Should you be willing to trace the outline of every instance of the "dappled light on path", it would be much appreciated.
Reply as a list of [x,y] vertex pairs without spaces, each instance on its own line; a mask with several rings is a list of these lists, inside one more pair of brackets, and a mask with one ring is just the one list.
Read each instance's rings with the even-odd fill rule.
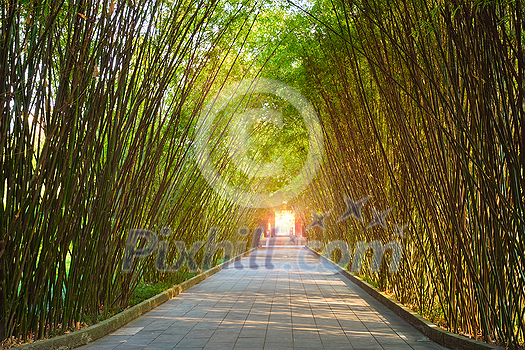
[[[336,271],[333,267],[324,263],[306,248],[260,249],[239,261],[244,268],[226,268],[105,338],[81,348],[90,350],[131,349],[278,349],[445,349],[431,341],[418,331]],[[267,254],[272,254],[272,269],[263,266]],[[252,268],[247,263],[258,263],[260,268]]]

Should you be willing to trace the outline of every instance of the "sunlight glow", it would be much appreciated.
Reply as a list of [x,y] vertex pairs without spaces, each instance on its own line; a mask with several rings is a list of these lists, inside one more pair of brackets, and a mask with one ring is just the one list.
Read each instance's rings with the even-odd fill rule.
[[292,211],[282,211],[280,212],[276,212],[275,217],[275,225],[276,229],[275,231],[276,235],[295,235],[295,219],[294,215]]

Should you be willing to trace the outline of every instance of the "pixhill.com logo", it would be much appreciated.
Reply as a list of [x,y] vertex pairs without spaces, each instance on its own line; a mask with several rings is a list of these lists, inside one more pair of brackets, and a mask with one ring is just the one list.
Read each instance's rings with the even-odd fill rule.
[[[222,88],[216,97],[203,108],[199,116],[196,138],[193,145],[196,161],[202,175],[216,193],[231,203],[253,208],[272,208],[288,202],[304,190],[310,183],[319,168],[323,153],[323,131],[316,112],[310,102],[295,89],[279,81],[261,78],[256,80],[243,80]],[[275,177],[284,172],[283,164],[278,157],[269,163],[258,164],[247,155],[254,144],[255,125],[263,121],[283,130],[283,116],[278,108],[267,100],[259,106],[246,103],[257,96],[272,96],[272,100],[280,101],[292,107],[302,120],[307,131],[308,152],[303,165],[299,172],[278,190],[262,193],[231,184],[221,170],[226,166],[214,164],[214,151],[218,147],[212,135],[220,128],[220,135],[230,135],[230,142],[226,142],[227,154],[232,164],[250,181],[258,177]],[[217,251],[222,249],[224,261],[245,251],[248,244],[249,229],[245,228],[238,229],[236,242],[228,240],[217,242],[219,228],[211,227],[206,241],[195,241],[188,247],[184,241],[170,241],[171,229],[163,227],[158,234],[150,230],[134,229],[129,231],[122,267],[123,272],[130,272],[135,258],[144,258],[156,253],[155,266],[158,271],[167,273],[179,271],[186,264],[189,271],[194,272],[209,268]],[[329,242],[325,245],[319,241],[310,241],[309,246],[314,249],[321,249],[325,255],[331,257],[334,251],[340,249],[342,257],[338,263],[346,267],[352,262],[351,271],[360,271],[368,251],[373,251],[370,271],[379,271],[385,252],[391,251],[388,271],[397,272],[400,263],[403,245],[397,237],[403,239],[406,226],[394,225],[394,237],[384,245],[378,240],[356,242],[352,255],[348,242],[340,240]],[[355,201],[345,196],[346,210],[338,219],[338,223],[352,217],[364,224],[362,210],[370,196]],[[384,229],[388,227],[386,219],[392,208],[381,212],[371,207],[372,219],[365,227],[365,231],[379,225]],[[329,211],[321,214],[313,212],[311,224],[307,227],[307,231],[316,227],[326,230],[325,219],[330,215]],[[253,229],[251,247],[257,247],[264,228]],[[271,261],[272,249],[266,249],[266,268],[273,268]],[[200,268],[195,257],[204,248],[202,264]],[[176,261],[167,264],[168,256],[176,256]],[[251,256],[250,267],[258,267]],[[227,123],[221,124],[221,116],[227,117]],[[303,261],[297,261],[300,267],[306,267]],[[290,242],[295,243],[295,237],[291,237]],[[294,124],[288,127],[298,127]]]
[[[135,258],[145,258],[155,253],[155,266],[158,271],[164,273],[175,273],[185,265],[190,272],[202,271],[212,267],[213,259],[218,251],[222,250],[222,261],[228,261],[234,256],[245,252],[250,236],[250,230],[246,228],[239,228],[235,241],[227,240],[218,241],[219,227],[210,227],[206,241],[195,241],[189,248],[185,241],[176,241],[170,242],[169,238],[172,233],[172,229],[166,228],[161,229],[158,235],[154,231],[143,229],[134,229],[129,231],[126,247],[122,264],[122,272],[131,272]],[[356,241],[353,252],[347,242],[340,240],[331,241],[325,244],[317,240],[308,241],[308,246],[313,249],[322,251],[323,256],[331,257],[335,251],[339,250],[342,258],[337,263],[353,272],[360,272],[368,252],[373,253],[369,266],[371,272],[379,271],[386,253],[390,251],[390,258],[388,264],[388,273],[394,273],[398,271],[402,256],[406,225],[388,224],[386,219],[392,208],[381,211],[371,208],[372,220],[365,225],[362,210],[370,196],[355,201],[345,196],[346,209],[336,222],[339,223],[352,217],[363,225],[365,231],[377,226],[386,229],[390,226],[393,230],[390,240],[383,244],[380,240],[362,241]],[[329,211],[322,214],[312,212],[312,223],[307,227],[307,231],[317,227],[327,230],[325,220],[330,215]],[[261,266],[257,265],[255,255],[250,256],[249,268],[260,268],[273,269],[272,259],[273,249],[266,249],[265,263]],[[251,232],[251,248],[259,247],[261,237],[264,231],[264,227],[257,227]],[[297,254],[297,267],[309,270],[319,268],[318,264],[307,264],[303,255]],[[173,263],[167,263],[168,253],[176,251]],[[195,256],[203,249],[202,262],[200,266],[197,262]],[[244,267],[240,262],[236,262],[235,268]],[[290,239],[289,243],[295,244],[294,236]],[[139,249],[139,239],[144,242]]]
[[[222,249],[223,255],[223,260],[228,261],[235,255],[243,253],[246,248],[246,240],[249,234],[248,228],[240,228],[237,233],[238,240],[234,242],[227,240],[217,242],[219,228],[215,227],[210,227],[206,241],[196,241],[188,248],[186,242],[182,241],[178,241],[170,242],[168,239],[172,232],[170,228],[165,227],[160,230],[159,234],[163,239],[161,240],[155,232],[145,229],[133,229],[129,231],[121,269],[124,272],[130,272],[135,258],[146,258],[156,252],[155,261],[155,266],[158,271],[164,273],[175,273],[186,264],[189,272],[196,272],[211,268],[213,258],[217,251]],[[173,243],[177,252],[177,258],[173,264],[167,264],[166,260],[169,252],[171,251],[170,243]],[[257,246],[259,242],[254,239],[261,236],[262,228],[256,228],[253,233],[252,246]],[[196,261],[195,256],[204,246],[204,255],[201,268]],[[140,238],[146,241],[141,248],[138,247]]]

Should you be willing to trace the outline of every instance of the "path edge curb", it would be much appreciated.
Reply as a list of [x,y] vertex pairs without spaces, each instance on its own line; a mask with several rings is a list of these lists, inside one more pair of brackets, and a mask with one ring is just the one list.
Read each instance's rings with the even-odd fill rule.
[[15,347],[12,349],[35,350],[66,350],[71,349],[88,344],[105,336],[122,327],[131,321],[148,312],[181,293],[218,272],[227,266],[239,260],[258,248],[252,248],[223,263],[201,273],[182,283],[176,285],[134,306],[115,315],[108,319],[81,330],[44,340]]
[[310,247],[306,246],[312,253],[322,258],[332,266],[338,270],[338,272],[372,296],[434,342],[451,349],[480,350],[485,350],[492,349],[503,350],[504,348],[469,338],[444,330],[402,304],[398,301],[388,296],[360,278]]

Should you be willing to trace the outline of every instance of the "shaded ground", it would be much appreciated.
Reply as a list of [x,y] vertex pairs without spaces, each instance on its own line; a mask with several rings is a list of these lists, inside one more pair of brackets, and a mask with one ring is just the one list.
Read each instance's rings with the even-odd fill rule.
[[402,319],[336,271],[333,267],[321,263],[319,259],[304,248],[259,249],[229,268],[223,270],[101,340],[80,348],[92,350],[127,349],[298,349],[445,349],[431,341]]

